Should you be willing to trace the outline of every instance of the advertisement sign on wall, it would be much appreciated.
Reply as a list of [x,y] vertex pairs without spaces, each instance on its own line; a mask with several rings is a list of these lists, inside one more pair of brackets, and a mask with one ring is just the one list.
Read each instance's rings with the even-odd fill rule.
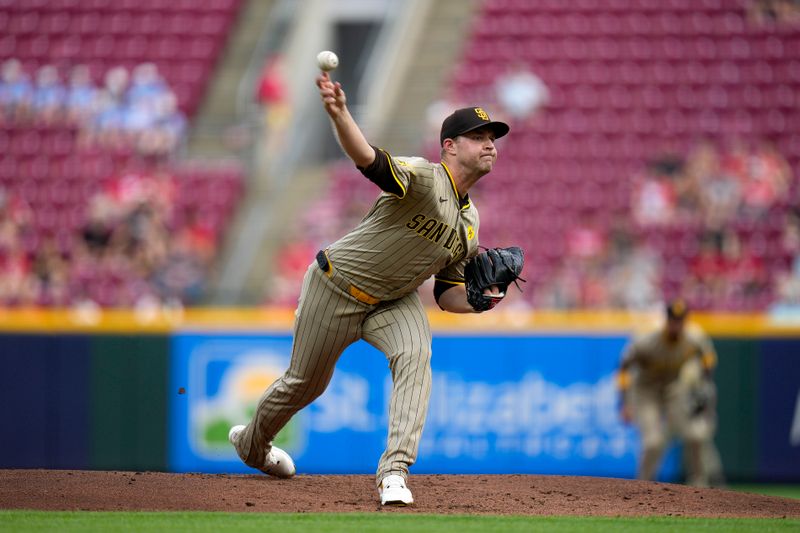
[[[634,430],[619,423],[614,375],[626,338],[608,336],[586,337],[487,337],[437,336],[433,342],[433,387],[430,408],[414,473],[541,473],[633,477],[639,442]],[[287,335],[245,335],[179,334],[173,338],[172,386],[187,391],[172,402],[170,418],[170,468],[177,471],[250,472],[238,459],[226,439],[229,426],[248,421],[262,391],[288,367],[292,339]],[[362,341],[345,350],[327,392],[293,418],[274,441],[293,455],[300,473],[373,473],[385,443],[391,380],[385,356]],[[666,462],[662,479],[674,479],[678,466],[674,454]]]

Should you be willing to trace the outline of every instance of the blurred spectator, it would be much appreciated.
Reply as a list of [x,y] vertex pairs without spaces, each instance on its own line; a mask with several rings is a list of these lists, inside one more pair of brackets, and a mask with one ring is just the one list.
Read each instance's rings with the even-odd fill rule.
[[3,121],[23,121],[28,118],[33,95],[33,89],[25,73],[19,60],[12,58],[5,61],[2,65],[2,71],[0,75],[0,109]]
[[556,309],[595,308],[603,308],[608,307],[611,296],[606,274],[603,263],[592,261],[573,261],[564,259],[554,274],[535,295],[537,299],[537,306]]
[[788,212],[786,216],[786,223],[781,240],[781,248],[783,253],[793,258],[800,265],[800,206],[798,206]]
[[779,275],[776,281],[776,296],[775,301],[769,307],[768,312],[772,318],[796,321],[800,321],[800,277],[796,272],[793,274],[787,273],[783,273]]
[[591,211],[585,211],[580,214],[580,219],[577,224],[567,231],[565,238],[567,247],[567,253],[574,258],[585,260],[602,260],[606,251],[607,241],[607,237],[596,217]]
[[762,142],[748,159],[747,171],[742,184],[743,191],[742,195],[743,199],[741,209],[743,216],[758,219],[764,217],[777,202],[784,198],[788,189],[791,175],[790,167],[784,158],[770,142]]
[[26,305],[36,300],[36,287],[31,276],[32,267],[30,259],[23,246],[24,237],[31,228],[32,212],[26,204],[17,198],[0,189],[0,303],[11,305]]
[[603,264],[599,262],[593,262],[585,264],[581,273],[581,298],[580,307],[587,308],[608,308],[610,299],[609,287],[607,281],[607,275]]
[[175,152],[184,138],[187,125],[185,115],[177,108],[177,99],[173,93],[167,92],[158,97],[152,104],[153,108],[152,122],[141,133],[137,145],[140,153],[149,156],[164,156]]
[[660,257],[652,250],[646,246],[634,242],[629,235],[619,236],[611,239],[610,264],[608,277],[609,293],[609,303],[612,308],[635,310],[648,310],[657,306],[662,299],[661,289],[662,275],[662,266]]
[[286,131],[291,121],[291,103],[285,79],[284,62],[281,55],[276,54],[269,57],[265,63],[258,84],[256,94],[257,102],[262,106],[264,125],[266,136],[266,158],[279,153],[286,138]]
[[695,303],[698,308],[708,308],[715,301],[720,300],[724,292],[726,281],[724,277],[724,263],[721,255],[719,234],[712,232],[707,232],[701,238],[698,255],[690,261],[690,267],[681,292],[687,296],[687,300]]
[[44,65],[37,71],[36,82],[32,99],[32,107],[37,119],[46,124],[52,124],[62,119],[67,96],[66,91],[59,79],[58,72],[55,66],[51,65]]
[[291,238],[282,248],[277,256],[276,271],[273,278],[269,283],[269,288],[267,292],[267,301],[273,305],[292,306],[296,304],[297,297],[305,274],[318,249],[315,245],[298,236],[295,238]]
[[179,231],[177,237],[191,254],[199,259],[200,263],[206,266],[210,265],[213,258],[216,252],[216,232],[210,221],[201,216],[201,209],[197,207],[193,207],[188,210],[186,216],[186,220],[182,227]]
[[122,128],[127,138],[131,139],[132,143],[144,132],[154,128],[155,122],[155,102],[152,100],[142,98],[134,100],[129,100],[122,110]]
[[127,91],[124,109],[125,131],[132,144],[143,150],[149,155],[163,155],[173,150],[184,128],[182,117],[177,111],[177,101],[161,78],[154,63],[142,63],[133,69],[130,86]]
[[135,107],[144,103],[153,102],[170,92],[166,84],[162,78],[155,64],[150,62],[146,62],[138,65],[134,68],[131,74],[131,81],[130,86],[127,92],[127,105]]
[[88,119],[94,108],[98,94],[97,90],[92,83],[89,70],[86,65],[77,65],[72,68],[70,74],[69,85],[67,89],[66,106],[67,121],[71,124],[81,125]]
[[177,191],[173,176],[167,172],[153,169],[139,169],[133,168],[124,171],[108,180],[102,192],[114,205],[116,211],[124,217],[143,203],[147,203],[156,208],[162,218],[168,218],[171,214]]
[[689,179],[699,184],[705,224],[710,229],[719,230],[732,220],[736,216],[741,200],[741,187],[739,177],[723,171],[720,164],[720,156],[717,146],[709,140],[703,140],[696,145],[687,157],[686,170]]
[[31,275],[32,271],[32,264],[19,239],[12,238],[5,243],[0,257],[0,301],[10,305],[18,305],[25,306],[33,304],[36,300],[37,290],[34,279]]
[[800,22],[800,3],[796,0],[751,0],[748,10],[748,17],[750,21],[756,24],[763,25],[775,23],[795,24]]
[[166,301],[173,301],[178,300],[190,305],[199,303],[205,292],[205,286],[207,279],[206,270],[200,259],[192,253],[191,249],[185,239],[176,239],[170,248],[167,255],[154,271],[152,280],[157,291]]
[[495,90],[497,99],[504,113],[513,121],[523,122],[535,115],[538,110],[549,101],[549,92],[543,81],[529,69],[523,61],[517,61],[510,65],[509,70],[498,78],[495,83]]
[[657,226],[671,223],[675,218],[678,200],[674,179],[680,167],[672,164],[665,164],[668,160],[667,156],[654,160],[648,167],[647,172],[636,180],[633,190],[632,207],[633,220],[640,226]]
[[125,245],[124,250],[134,269],[145,278],[164,262],[168,253],[169,239],[166,226],[158,210],[148,200],[143,200],[129,211],[122,224],[116,230],[122,234]]
[[782,252],[791,258],[789,271],[779,273],[776,280],[776,298],[769,310],[772,315],[777,318],[787,318],[800,321],[800,208],[796,208],[787,215],[786,227],[782,237]]
[[34,288],[37,295],[36,304],[48,306],[63,306],[68,303],[68,278],[69,274],[67,262],[59,250],[54,239],[47,239],[37,251],[32,268]]
[[282,57],[276,54],[269,57],[265,63],[258,84],[256,95],[258,103],[263,107],[265,114],[265,123],[269,129],[276,122],[283,122],[282,116],[288,112],[288,98]]
[[[162,168],[151,168],[146,183],[146,196],[149,202],[157,209],[164,220],[171,220],[174,216],[175,206],[178,199],[178,180],[169,172]],[[195,206],[196,210],[206,206]]]
[[738,180],[742,182],[746,181],[749,170],[749,164],[750,154],[746,143],[740,138],[733,138],[720,157],[720,168],[722,173]]
[[721,275],[725,281],[724,290],[724,301],[730,302],[728,307],[737,308],[743,307],[746,301],[751,300],[768,288],[769,278],[762,259],[754,254],[750,249],[743,248],[742,242],[736,232],[731,230],[727,230],[722,234],[721,249]]
[[0,186],[0,247],[12,239],[21,237],[22,233],[30,229],[33,216],[33,212],[27,203],[17,196],[9,193]]
[[148,175],[136,169],[127,169],[122,172],[108,179],[103,189],[102,193],[108,196],[108,199],[113,202],[117,212],[122,213],[123,216],[141,202],[147,200],[149,196],[148,186],[147,188]]
[[581,275],[577,266],[573,263],[567,261],[561,263],[554,274],[548,279],[545,282],[535,295],[537,307],[549,309],[573,309],[579,307],[582,301],[581,290]]
[[125,109],[129,75],[127,69],[118,66],[111,69],[105,74],[104,85],[99,91],[95,107],[91,113],[90,120],[83,132],[83,142],[89,146],[96,145],[108,147],[124,146],[124,130],[126,122],[126,114]]
[[[125,268],[135,270],[141,278],[147,278],[167,255],[168,239],[165,216],[171,207],[167,208],[156,200],[157,190],[154,186],[154,177],[147,173],[127,172],[111,181],[105,190],[93,200],[103,209],[107,209],[105,225],[111,222],[112,231],[109,243],[111,254],[115,256],[117,261],[125,263]],[[104,230],[101,224],[101,236]]]
[[82,243],[88,253],[95,258],[100,258],[109,247],[115,223],[112,211],[113,207],[106,196],[98,195],[90,200],[86,222],[80,230],[81,234]]

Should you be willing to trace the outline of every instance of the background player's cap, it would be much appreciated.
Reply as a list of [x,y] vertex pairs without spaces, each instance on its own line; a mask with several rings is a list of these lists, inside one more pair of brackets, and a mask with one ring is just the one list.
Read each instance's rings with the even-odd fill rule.
[[478,128],[486,126],[490,127],[495,133],[495,138],[499,138],[505,135],[509,132],[510,128],[507,124],[499,121],[491,121],[488,114],[481,107],[469,107],[456,110],[443,121],[440,136],[440,144],[443,145],[445,139],[449,138],[453,138]]
[[688,313],[688,307],[683,299],[675,299],[667,303],[666,310],[667,318],[679,320],[685,318]]

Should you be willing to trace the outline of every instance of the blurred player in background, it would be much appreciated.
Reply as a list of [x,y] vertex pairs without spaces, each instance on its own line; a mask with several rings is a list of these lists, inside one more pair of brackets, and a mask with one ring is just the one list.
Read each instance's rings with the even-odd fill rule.
[[638,468],[638,478],[646,480],[655,480],[665,449],[674,436],[683,441],[688,483],[699,487],[722,483],[722,466],[713,440],[716,427],[716,388],[711,375],[718,359],[711,341],[697,325],[685,326],[688,309],[683,300],[674,300],[666,306],[666,322],[654,331],[636,337],[625,348],[618,377],[621,394],[621,417],[625,423],[633,422],[639,429],[643,447]]

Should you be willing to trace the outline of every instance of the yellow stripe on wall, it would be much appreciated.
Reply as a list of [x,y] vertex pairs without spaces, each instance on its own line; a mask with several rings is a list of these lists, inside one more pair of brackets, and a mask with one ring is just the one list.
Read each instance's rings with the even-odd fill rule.
[[[109,309],[0,309],[0,332],[124,333],[160,334],[175,331],[291,331],[295,310],[286,308],[192,308],[180,311]],[[513,334],[543,333],[548,334],[625,334],[647,330],[658,325],[661,318],[659,313],[633,313],[621,311],[530,311],[496,309],[486,313],[470,315],[453,314],[430,308],[428,312],[433,330],[440,333]],[[776,321],[763,314],[701,313],[696,311],[689,318],[713,336],[738,337],[784,336],[800,338],[800,317],[796,322]]]
[[281,308],[193,308],[178,311],[115,309],[96,310],[92,309],[30,309],[0,310],[0,332],[8,332],[122,333],[160,334],[178,330],[203,331],[279,330],[284,331],[292,329],[294,310]]

